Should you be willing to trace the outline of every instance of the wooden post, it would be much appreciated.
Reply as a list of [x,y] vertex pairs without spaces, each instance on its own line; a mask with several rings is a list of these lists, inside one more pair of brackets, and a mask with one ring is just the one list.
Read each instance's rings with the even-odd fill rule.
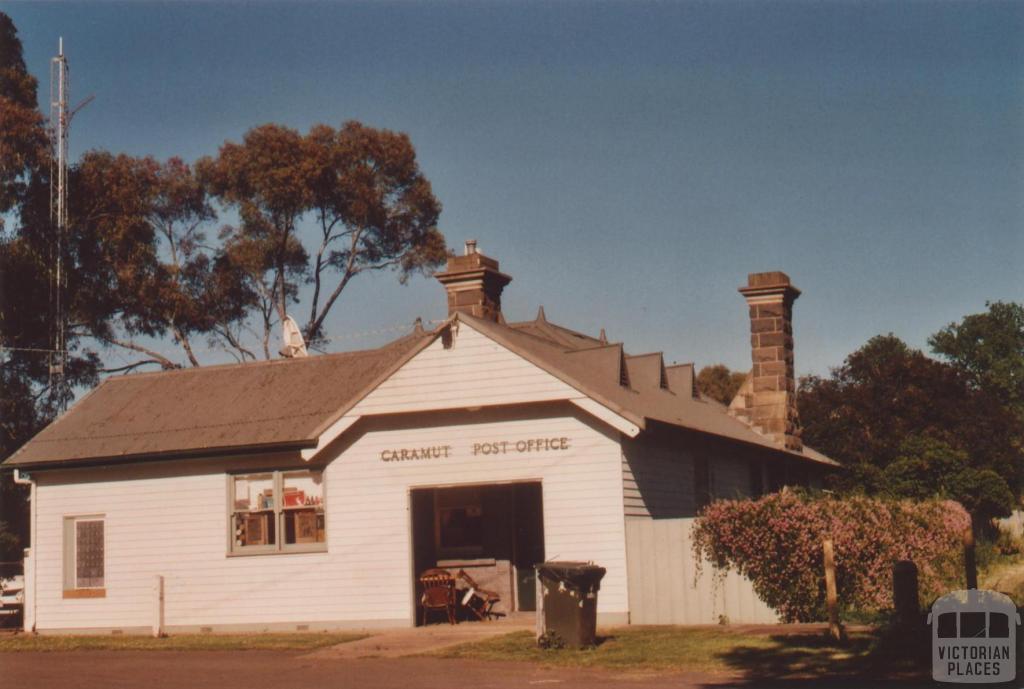
[[[35,633],[35,607],[36,603],[35,570],[35,562],[34,549],[30,547],[24,549],[23,572],[23,630],[28,633]],[[31,489],[35,488],[34,482]]]
[[831,539],[824,539],[823,546],[826,592],[826,600],[829,618],[829,634],[837,641],[842,640],[842,632],[839,621],[837,592],[836,587],[833,543]]
[[544,617],[544,606],[543,585],[539,573],[539,569],[536,565],[534,568],[536,582],[535,587],[535,616],[536,614],[535,627],[536,639],[538,643],[544,636],[546,632],[546,627]]
[[975,549],[975,543],[973,529],[973,524],[970,524],[964,532],[963,537],[966,583],[967,589],[977,589],[978,585],[977,578],[977,571]]
[[153,590],[153,600],[152,637],[159,638],[163,635],[164,615],[164,578],[160,575],[155,575]]
[[893,574],[893,599],[896,622],[897,626],[910,630],[919,620],[919,602],[918,571],[916,565],[910,560],[901,560],[894,563],[892,570]]

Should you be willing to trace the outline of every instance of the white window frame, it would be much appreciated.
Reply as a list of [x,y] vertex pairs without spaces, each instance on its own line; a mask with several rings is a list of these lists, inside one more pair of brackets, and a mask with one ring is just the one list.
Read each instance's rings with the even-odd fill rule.
[[[227,473],[227,556],[232,557],[256,555],[275,555],[323,552],[327,552],[327,505],[326,470],[321,467],[294,467],[283,469],[259,469]],[[286,544],[284,540],[285,528],[285,514],[288,510],[283,506],[282,501],[285,474],[302,472],[319,473],[321,478],[322,506],[324,518],[324,538],[323,542]],[[238,546],[235,542],[235,516],[239,511],[235,509],[235,482],[236,478],[269,473],[272,477],[274,500],[273,512],[275,543],[266,545]]]
[[[63,536],[64,540],[63,557],[63,589],[65,598],[86,598],[105,597],[107,580],[106,516],[102,514],[64,516],[63,522]],[[80,586],[78,582],[77,534],[79,523],[98,522],[102,525],[103,563],[103,583],[98,586]]]

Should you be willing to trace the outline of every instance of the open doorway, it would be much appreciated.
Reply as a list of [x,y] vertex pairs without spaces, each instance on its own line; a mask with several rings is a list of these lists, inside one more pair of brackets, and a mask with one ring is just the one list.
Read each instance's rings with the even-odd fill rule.
[[[541,482],[523,482],[506,484],[486,484],[414,489],[411,493],[414,581],[418,581],[418,573],[436,567],[448,570],[454,575],[461,569],[470,575],[480,587],[498,593],[502,601],[494,607],[496,612],[533,611],[535,607],[536,586],[534,565],[544,561],[544,542]],[[419,605],[419,591],[417,587],[415,604]],[[416,620],[421,620],[420,610],[416,610]]]

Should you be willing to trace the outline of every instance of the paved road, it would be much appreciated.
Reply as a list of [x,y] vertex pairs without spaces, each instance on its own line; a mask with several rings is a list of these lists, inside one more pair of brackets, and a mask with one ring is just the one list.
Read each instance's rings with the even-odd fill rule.
[[[632,675],[603,671],[558,670],[538,667],[531,664],[413,658],[342,659],[321,657],[302,652],[237,651],[231,652],[199,652],[83,651],[43,653],[33,652],[0,653],[0,686],[4,689],[426,689],[556,689],[582,687],[589,689],[618,688],[662,688],[685,689],[775,686],[815,689],[826,685],[819,681],[783,682],[772,685],[745,681],[740,676],[707,675],[695,673],[676,675]],[[864,687],[870,685],[859,681],[827,684],[834,687]],[[900,689],[910,685],[895,683]]]
[[0,685],[5,689],[172,689],[417,689],[513,689],[585,687],[589,688],[678,687],[688,689],[728,680],[703,675],[659,676],[633,676],[604,672],[553,670],[525,664],[413,658],[391,659],[325,659],[294,652],[243,651],[227,652],[186,652],[87,651],[42,653],[30,652],[0,653]]

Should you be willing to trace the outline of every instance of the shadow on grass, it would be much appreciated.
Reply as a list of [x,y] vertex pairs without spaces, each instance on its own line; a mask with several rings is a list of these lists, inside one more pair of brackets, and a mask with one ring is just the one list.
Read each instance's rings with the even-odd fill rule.
[[882,629],[852,633],[844,643],[838,643],[822,633],[802,633],[769,635],[768,644],[758,647],[739,645],[718,655],[731,670],[738,672],[743,678],[736,684],[754,686],[860,687],[865,686],[935,686],[931,679],[931,651],[929,629],[925,627],[914,631]]

